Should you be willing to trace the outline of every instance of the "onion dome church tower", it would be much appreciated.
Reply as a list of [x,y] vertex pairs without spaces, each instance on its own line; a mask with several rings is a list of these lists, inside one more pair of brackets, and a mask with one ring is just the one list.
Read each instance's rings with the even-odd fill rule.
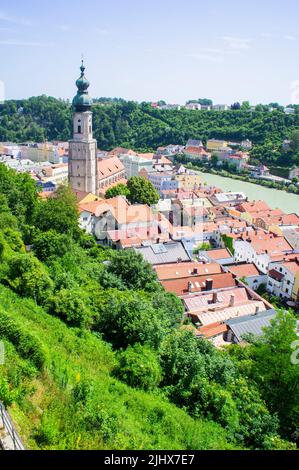
[[69,182],[73,190],[96,194],[97,192],[97,141],[93,139],[92,122],[92,114],[91,110],[92,104],[92,100],[88,94],[88,89],[90,85],[84,74],[85,70],[84,64],[82,59],[81,71],[81,75],[76,84],[78,91],[72,102],[73,114],[73,139],[69,141]]

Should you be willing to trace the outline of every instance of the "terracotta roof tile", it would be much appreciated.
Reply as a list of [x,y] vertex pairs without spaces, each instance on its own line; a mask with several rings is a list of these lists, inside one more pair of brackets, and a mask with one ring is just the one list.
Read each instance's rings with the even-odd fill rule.
[[260,274],[258,270],[254,264],[243,264],[241,265],[229,266],[228,269],[239,278],[246,277],[257,276]]
[[213,280],[212,289],[217,289],[224,288],[233,287],[237,284],[231,273],[223,273],[221,274],[212,275],[192,276],[186,278],[171,280],[162,281],[161,283],[166,291],[174,293],[179,296],[182,296],[186,294],[191,293],[197,292],[206,291],[207,280]]
[[108,177],[119,173],[125,170],[124,166],[117,156],[112,156],[112,157],[98,161],[98,171],[99,181]]
[[187,278],[191,276],[197,276],[218,274],[222,273],[222,267],[217,263],[208,263],[206,264],[198,262],[193,262],[189,263],[179,263],[162,265],[158,265],[154,268],[157,274],[160,281],[166,280]]

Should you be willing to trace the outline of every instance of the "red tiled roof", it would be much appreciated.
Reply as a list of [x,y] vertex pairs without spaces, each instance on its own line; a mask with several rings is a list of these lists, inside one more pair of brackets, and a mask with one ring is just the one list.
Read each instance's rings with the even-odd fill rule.
[[293,273],[293,274],[297,274],[298,271],[299,273],[299,262],[293,261],[289,262],[283,263],[284,268]]
[[162,281],[161,283],[166,291],[174,293],[179,296],[185,295],[185,294],[197,292],[206,291],[206,281],[210,278],[213,282],[212,289],[216,289],[232,287],[236,286],[236,281],[231,273],[222,273],[224,274],[193,276],[186,278],[171,280]]
[[224,333],[228,330],[228,326],[226,324],[219,322],[215,322],[217,323],[210,324],[202,327],[198,329],[198,333],[206,338],[211,338],[219,335]]
[[108,177],[119,173],[125,170],[124,166],[117,156],[112,156],[112,157],[98,161],[98,173],[99,181]]
[[241,265],[229,266],[229,271],[236,275],[238,278],[256,276],[260,275],[258,270],[254,264],[243,264]]
[[257,212],[266,211],[270,210],[270,207],[263,201],[257,201],[255,202],[245,202],[239,205],[236,209],[242,212],[254,213]]
[[274,256],[286,251],[292,251],[292,247],[289,244],[284,237],[275,237],[277,238],[267,239],[254,239],[252,242],[252,246],[253,248],[256,252],[258,254],[268,253],[270,256]]
[[228,250],[226,249],[219,249],[215,250],[212,250],[207,252],[208,257],[215,260],[222,259],[230,258],[232,257]]
[[133,150],[129,149],[127,149],[120,147],[118,147],[109,152],[109,155],[117,156],[123,154],[136,155],[136,154]]
[[192,275],[197,276],[219,274],[223,271],[221,267],[218,263],[208,263],[206,264],[198,262],[191,262],[187,263],[178,263],[172,264],[158,265],[154,267],[160,281],[166,280],[187,278]]
[[195,154],[202,155],[208,155],[210,154],[206,152],[203,147],[197,148],[199,147],[188,147],[185,149],[185,153]]

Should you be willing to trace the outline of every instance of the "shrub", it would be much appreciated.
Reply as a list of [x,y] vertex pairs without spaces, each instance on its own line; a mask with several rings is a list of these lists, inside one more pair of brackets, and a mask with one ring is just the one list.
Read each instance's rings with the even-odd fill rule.
[[71,289],[62,289],[49,299],[47,306],[49,313],[59,316],[64,321],[71,326],[80,327],[87,327],[91,326],[93,313],[89,304],[89,298],[87,292],[81,288],[75,288]]
[[30,359],[39,370],[41,370],[45,364],[47,359],[47,355],[45,350],[42,344],[36,337],[29,333],[24,331],[24,330],[15,320],[1,310],[0,319],[0,337],[3,337],[9,340],[15,347],[18,352],[22,357],[26,359]]
[[148,347],[138,344],[127,348],[127,350],[120,354],[119,363],[114,372],[117,377],[128,384],[129,386],[139,388],[146,390],[151,390],[158,386],[162,377],[162,372],[155,353]]
[[37,234],[33,241],[34,251],[37,257],[42,261],[46,262],[49,258],[53,256],[58,257],[62,257],[69,249],[71,242],[71,240],[69,236],[62,234],[60,234],[53,230],[50,230],[45,233],[41,232]]
[[44,265],[32,255],[22,254],[16,254],[8,261],[8,265],[5,280],[14,291],[21,296],[33,298],[38,304],[42,304],[45,300],[53,288],[53,283]]

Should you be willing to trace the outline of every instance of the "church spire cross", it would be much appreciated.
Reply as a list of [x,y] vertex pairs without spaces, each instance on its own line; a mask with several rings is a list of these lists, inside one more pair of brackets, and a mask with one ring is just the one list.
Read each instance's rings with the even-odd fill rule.
[[84,75],[85,69],[86,69],[84,65],[84,59],[82,54],[81,65],[80,69],[81,71],[81,77],[85,76]]

